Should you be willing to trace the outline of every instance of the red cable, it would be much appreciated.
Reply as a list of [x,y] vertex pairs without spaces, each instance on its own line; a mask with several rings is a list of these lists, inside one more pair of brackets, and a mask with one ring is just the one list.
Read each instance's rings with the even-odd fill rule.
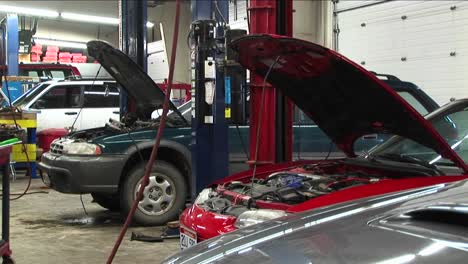
[[165,127],[169,104],[170,97],[172,86],[175,61],[178,38],[179,24],[180,4],[180,0],[176,0],[176,10],[174,30],[169,73],[168,82],[165,98],[163,105],[163,111],[160,122],[157,134],[156,135],[154,145],[151,153],[150,158],[146,167],[145,174],[136,197],[134,201],[130,211],[122,228],[118,238],[115,243],[112,251],[108,258],[106,263],[111,264],[117,252],[125,234],[132,220],[136,210],[139,202],[142,198],[144,189],[149,183],[149,178],[157,153],[160,143],[161,138]]

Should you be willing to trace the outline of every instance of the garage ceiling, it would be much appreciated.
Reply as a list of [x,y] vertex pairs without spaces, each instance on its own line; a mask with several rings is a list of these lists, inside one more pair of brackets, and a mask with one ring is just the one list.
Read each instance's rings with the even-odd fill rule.
[[[118,36],[118,28],[114,25],[91,23],[67,20],[60,18],[41,18],[39,22],[38,31],[35,37],[47,38],[70,41],[85,42],[91,39],[102,39],[110,42],[117,46]],[[31,8],[44,9],[54,11],[61,13],[73,13],[96,16],[118,18],[119,12],[119,0],[100,0],[96,1],[84,0],[62,1],[39,1],[0,1],[0,5],[7,5],[26,8]],[[166,6],[167,1],[157,0],[148,0],[148,21],[157,24],[162,21],[159,8],[154,7]],[[149,41],[157,40],[159,35],[159,27],[157,26],[152,28],[149,37]],[[0,18],[7,14],[0,10]]]
[[0,1],[0,5],[9,5],[22,7],[35,8],[47,9],[54,10],[60,12],[71,12],[83,14],[102,16],[114,17],[118,17],[118,0],[107,0],[105,1]]

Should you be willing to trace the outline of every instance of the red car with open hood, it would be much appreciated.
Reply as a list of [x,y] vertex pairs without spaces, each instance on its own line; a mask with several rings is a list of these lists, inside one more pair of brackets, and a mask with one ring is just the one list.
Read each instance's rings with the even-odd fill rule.
[[[250,35],[236,40],[230,45],[239,52],[239,61],[246,68],[264,77],[271,70],[267,80],[288,97],[316,123],[345,154],[347,158],[296,162],[259,167],[254,178],[251,171],[239,173],[216,182],[201,192],[193,205],[185,210],[180,217],[181,231],[181,247],[185,248],[207,239],[250,225],[289,214],[372,196],[462,179],[468,177],[468,144],[464,141],[468,134],[468,100],[457,101],[443,107],[424,118],[392,89],[374,75],[338,53],[315,44],[298,39],[267,35]],[[354,150],[356,140],[368,134],[387,134],[395,135],[383,144],[362,155],[357,155]]]

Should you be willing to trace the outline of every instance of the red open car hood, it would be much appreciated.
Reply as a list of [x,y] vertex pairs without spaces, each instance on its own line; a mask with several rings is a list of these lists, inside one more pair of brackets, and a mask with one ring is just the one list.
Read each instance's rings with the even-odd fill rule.
[[239,62],[248,69],[264,77],[271,66],[278,60],[273,67],[267,80],[291,99],[300,108],[350,157],[356,156],[352,146],[355,140],[364,135],[375,133],[386,133],[400,135],[411,139],[435,150],[443,156],[464,167],[461,160],[433,127],[412,107],[392,89],[369,72],[345,57],[331,50],[309,42],[292,38],[270,35],[250,35],[237,39],[231,43],[232,48],[239,52]]

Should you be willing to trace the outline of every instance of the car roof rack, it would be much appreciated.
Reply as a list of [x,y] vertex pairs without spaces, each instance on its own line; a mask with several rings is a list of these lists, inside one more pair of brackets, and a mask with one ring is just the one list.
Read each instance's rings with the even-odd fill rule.
[[[369,71],[378,77],[384,77],[385,78],[390,81],[401,81],[400,79],[393,75],[387,74],[383,74],[377,73],[373,71]],[[382,78],[378,78],[380,79]]]

